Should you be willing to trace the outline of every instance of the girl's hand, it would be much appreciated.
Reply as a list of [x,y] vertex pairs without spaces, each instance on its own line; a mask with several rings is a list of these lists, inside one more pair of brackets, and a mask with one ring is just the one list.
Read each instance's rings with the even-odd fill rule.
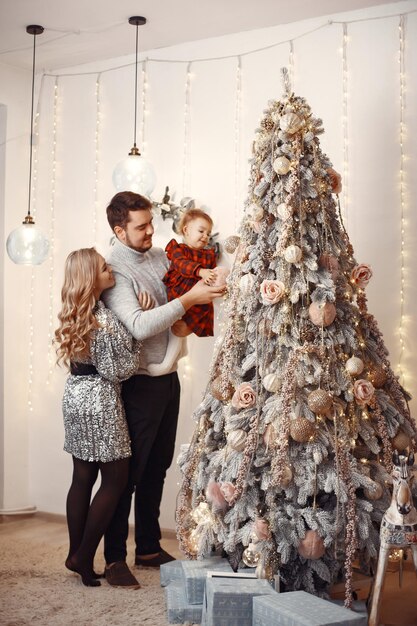
[[201,268],[198,272],[198,274],[202,280],[203,280],[206,285],[213,285],[216,279],[216,274],[214,270],[210,269],[205,269]]
[[152,309],[155,307],[155,301],[151,295],[149,293],[145,292],[139,292],[138,299],[139,304],[144,311]]

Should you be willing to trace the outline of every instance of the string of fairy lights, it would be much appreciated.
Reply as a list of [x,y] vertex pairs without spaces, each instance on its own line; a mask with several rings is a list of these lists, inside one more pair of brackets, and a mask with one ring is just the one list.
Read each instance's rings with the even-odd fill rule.
[[406,200],[405,187],[405,150],[404,146],[405,138],[405,124],[404,120],[405,112],[405,93],[406,89],[405,58],[405,27],[406,15],[401,15],[399,21],[399,55],[398,55],[400,83],[399,106],[400,110],[399,125],[400,165],[400,232],[401,236],[400,259],[400,305],[399,340],[400,346],[397,369],[401,378],[404,379],[405,375],[402,362],[405,349],[405,280],[406,276],[405,257],[405,236],[406,230],[405,207]]
[[184,141],[183,146],[182,178],[182,197],[185,197],[188,185],[187,175],[188,167],[190,160],[189,135],[190,135],[190,112],[191,90],[191,81],[192,75],[191,71],[192,63],[187,63],[186,72],[185,90],[184,99],[183,132]]
[[99,150],[101,114],[100,89],[100,82],[101,76],[100,72],[97,76],[95,84],[96,112],[94,142],[94,176],[93,215],[92,219],[93,227],[93,241],[97,247],[98,241],[98,222],[99,200],[99,170],[100,154]]
[[[285,44],[289,45],[288,67],[291,85],[294,85],[295,73],[295,61],[294,42],[314,32],[338,24],[342,24],[342,117],[343,187],[343,218],[346,226],[349,218],[349,126],[348,122],[349,104],[349,43],[348,24],[360,21],[371,21],[375,19],[389,19],[396,16],[388,15],[375,18],[369,18],[339,22],[329,21],[290,39],[236,55],[189,60],[161,59],[146,58],[142,63],[142,102],[141,143],[142,153],[146,150],[145,122],[147,114],[147,92],[149,87],[147,69],[149,63],[182,63],[186,66],[184,93],[182,170],[182,187],[183,197],[189,190],[189,182],[191,158],[191,128],[191,92],[194,64],[215,60],[236,58],[234,133],[234,199],[235,227],[240,219],[240,192],[241,176],[240,165],[243,93],[242,89],[243,61],[246,56]],[[405,27],[406,15],[417,11],[409,11],[403,15],[396,15],[399,19],[399,54],[400,92],[399,96],[400,116],[399,124],[400,136],[400,189],[401,241],[400,314],[399,331],[400,349],[398,361],[398,369],[402,377],[405,375],[403,363],[407,347],[405,319],[405,296],[407,271],[406,262],[406,183],[405,179],[406,159],[404,144],[406,134],[405,119],[405,101],[406,77],[404,60],[405,54]],[[44,74],[44,76],[53,76],[56,82],[54,87],[52,171],[50,199],[50,234],[51,250],[49,260],[49,300],[48,347],[52,342],[55,320],[53,315],[54,307],[53,291],[54,273],[54,262],[56,162],[56,145],[58,114],[58,77],[93,74],[93,72],[64,73]],[[93,240],[97,243],[97,218],[99,207],[101,109],[100,79],[103,73],[120,69],[114,67],[94,74],[96,81],[96,110],[94,144],[94,191]],[[33,305],[35,292],[34,275],[31,279],[29,315],[29,405],[32,409],[33,362]],[[53,371],[54,359],[49,358],[48,382]],[[36,186],[36,160],[33,177]],[[189,370],[184,367],[184,375],[188,377]],[[131,62],[120,67],[132,66]]]
[[235,228],[235,232],[237,232],[241,216],[240,178],[240,165],[241,143],[241,119],[242,97],[242,61],[240,56],[237,57],[236,74],[236,88],[235,109],[234,132],[234,154],[235,176],[235,187],[234,191],[235,199],[234,204]]
[[[30,278],[29,301],[28,319],[29,323],[28,340],[28,388],[27,393],[28,411],[33,412],[33,391],[34,369],[34,309],[35,293],[36,271],[32,265]],[[36,218],[36,208],[38,181],[38,161],[39,139],[40,103],[40,97],[39,97],[35,114],[33,132],[34,132],[32,182],[31,191],[31,209],[33,217]],[[44,78],[42,78],[40,90],[41,95],[44,83]]]
[[145,130],[146,118],[148,114],[147,103],[148,82],[147,67],[147,60],[142,61],[142,76],[141,99],[142,110],[141,129],[141,149],[144,157],[146,153],[146,139]]
[[294,48],[294,44],[293,40],[290,40],[289,45],[289,67],[288,67],[290,83],[292,89],[294,92],[295,78],[295,65]]
[[57,76],[55,80],[53,102],[53,118],[52,141],[52,164],[50,190],[50,217],[49,240],[50,244],[49,255],[49,269],[48,292],[49,296],[48,319],[48,367],[47,384],[49,384],[54,370],[55,362],[53,347],[53,340],[55,324],[54,307],[54,272],[55,250],[55,211],[56,189],[57,151],[57,135],[58,115],[59,77]]
[[342,178],[343,182],[342,195],[343,193],[342,214],[342,218],[346,229],[348,229],[349,201],[348,193],[349,185],[349,148],[348,103],[348,27],[347,23],[343,23],[342,48],[342,126],[343,148],[343,173]]

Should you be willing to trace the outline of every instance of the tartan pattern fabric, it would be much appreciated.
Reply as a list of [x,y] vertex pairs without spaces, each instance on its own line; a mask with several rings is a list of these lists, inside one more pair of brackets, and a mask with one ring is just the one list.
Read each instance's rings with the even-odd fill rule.
[[[179,297],[190,290],[200,279],[196,273],[200,268],[209,269],[213,269],[216,265],[216,258],[214,248],[207,248],[200,250],[191,248],[185,244],[178,244],[176,240],[172,239],[168,244],[165,249],[167,256],[170,261],[170,267],[163,280],[167,288],[167,295],[169,301]],[[196,305],[190,308],[185,314],[182,319],[192,331],[192,332],[201,337],[213,335],[214,319],[214,311],[212,303],[204,305]]]

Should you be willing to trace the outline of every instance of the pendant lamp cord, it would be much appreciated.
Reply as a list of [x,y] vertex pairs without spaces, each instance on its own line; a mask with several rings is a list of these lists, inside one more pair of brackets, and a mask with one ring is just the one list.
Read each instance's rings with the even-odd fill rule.
[[32,77],[32,82],[31,105],[31,115],[30,138],[30,151],[29,174],[29,178],[28,201],[28,216],[32,215],[30,212],[31,202],[31,190],[32,168],[32,163],[33,141],[33,123],[34,101],[34,93],[35,71],[35,66],[36,44],[36,33],[34,33],[33,54]]
[[134,148],[136,148],[136,139],[137,117],[137,88],[138,66],[138,24],[136,24],[136,47],[135,70],[135,101],[134,124]]

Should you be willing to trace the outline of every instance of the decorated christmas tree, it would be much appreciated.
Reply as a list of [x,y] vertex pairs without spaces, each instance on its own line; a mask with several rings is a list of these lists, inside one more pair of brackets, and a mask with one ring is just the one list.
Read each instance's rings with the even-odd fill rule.
[[278,573],[285,590],[304,590],[323,597],[337,579],[345,581],[347,607],[351,603],[353,562],[366,569],[377,556],[379,544],[379,524],[390,499],[388,483],[393,449],[402,450],[415,444],[416,430],[407,405],[408,396],[390,367],[387,350],[375,319],[368,311],[365,289],[372,276],[371,267],[357,262],[341,219],[339,202],[340,178],[320,148],[321,120],[314,117],[306,100],[291,93],[284,71],[285,94],[281,100],[268,103],[254,141],[248,196],[239,235],[227,238],[224,248],[237,254],[228,282],[227,326],[212,363],[209,382],[203,401],[195,412],[196,428],[191,443],[179,458],[183,479],[177,507],[177,529],[182,550],[191,558],[206,556],[214,550],[222,550],[236,570],[240,563],[256,567],[257,576],[271,579]]

